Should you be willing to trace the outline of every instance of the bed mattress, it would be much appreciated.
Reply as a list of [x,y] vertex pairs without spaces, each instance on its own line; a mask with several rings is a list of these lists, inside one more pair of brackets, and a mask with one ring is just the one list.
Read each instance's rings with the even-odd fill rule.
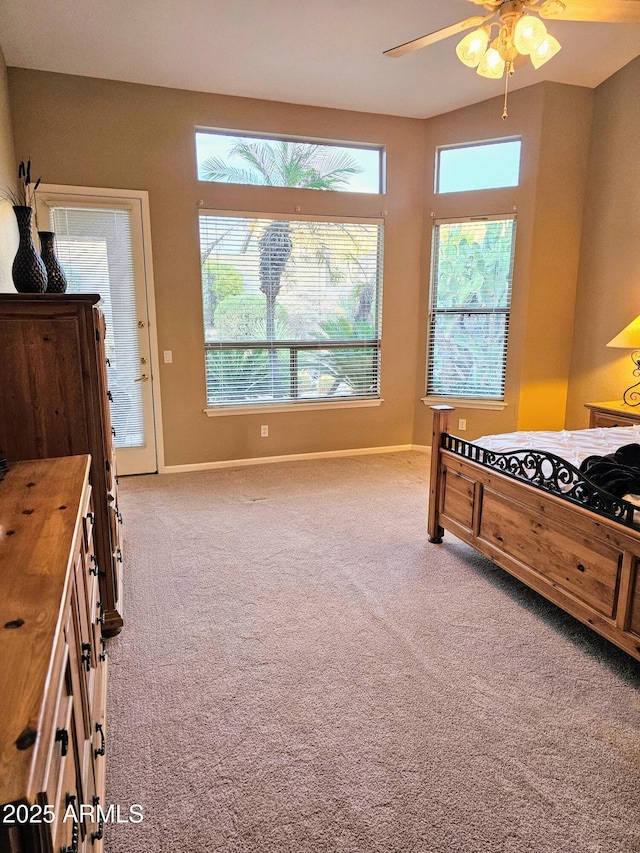
[[543,431],[524,431],[485,436],[473,441],[472,443],[497,452],[506,452],[528,449],[553,453],[577,468],[586,457],[595,455],[600,456],[612,453],[622,446],[633,443],[640,443],[640,425],[624,427],[601,427],[581,430]]

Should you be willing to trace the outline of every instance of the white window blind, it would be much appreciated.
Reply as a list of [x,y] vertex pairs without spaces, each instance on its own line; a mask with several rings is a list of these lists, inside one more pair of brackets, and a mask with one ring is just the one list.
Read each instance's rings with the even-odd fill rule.
[[427,396],[503,400],[504,396],[507,345],[511,299],[515,237],[515,216],[435,222],[433,232],[427,375]]
[[273,218],[201,213],[200,226],[207,398],[208,406],[223,406],[378,397],[381,319],[382,224],[377,221],[322,221],[306,218]]
[[65,206],[52,206],[51,211],[53,229],[56,234],[56,252],[66,275],[69,293],[100,293],[107,328],[105,345],[108,362],[108,382],[112,398],[111,415],[116,447],[139,447],[145,444],[141,387],[135,381],[140,375],[140,358],[133,263],[131,212],[124,208]]

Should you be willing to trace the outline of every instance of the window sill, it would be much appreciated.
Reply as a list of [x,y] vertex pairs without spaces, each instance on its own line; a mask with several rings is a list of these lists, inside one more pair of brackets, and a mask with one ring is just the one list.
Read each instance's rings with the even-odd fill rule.
[[212,408],[207,408],[203,410],[207,417],[230,416],[279,413],[284,412],[315,411],[337,409],[375,407],[380,406],[384,401],[380,399],[364,399],[352,400],[346,399],[338,401],[328,402],[299,403],[269,404],[254,406],[235,406]]
[[500,411],[504,410],[508,405],[505,401],[444,397],[431,396],[432,397],[421,398],[425,406],[438,405],[450,405],[456,408],[465,409],[476,409]]

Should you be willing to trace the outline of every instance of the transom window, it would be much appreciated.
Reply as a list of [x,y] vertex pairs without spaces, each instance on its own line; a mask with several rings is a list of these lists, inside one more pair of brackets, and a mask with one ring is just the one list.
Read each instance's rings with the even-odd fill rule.
[[380,147],[286,138],[273,138],[254,135],[235,135],[225,131],[199,130],[195,133],[198,173],[198,180],[241,184],[279,186],[346,192],[383,193],[383,151]]
[[381,221],[264,216],[203,211],[200,216],[200,232],[207,402],[209,407],[242,406],[379,397],[383,227]]
[[436,193],[458,192],[516,186],[519,185],[521,145],[521,139],[509,139],[484,142],[478,142],[457,146],[440,147],[437,151],[436,174]]
[[427,378],[427,396],[497,400],[504,400],[507,343],[511,300],[516,223],[514,215],[497,218],[467,219],[455,221],[438,221],[434,222],[430,300]]

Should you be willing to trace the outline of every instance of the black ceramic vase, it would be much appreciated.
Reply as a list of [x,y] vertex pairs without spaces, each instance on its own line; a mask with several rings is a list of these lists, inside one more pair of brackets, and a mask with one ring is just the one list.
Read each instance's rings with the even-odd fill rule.
[[38,231],[41,249],[40,253],[46,269],[48,281],[46,291],[48,293],[66,293],[67,282],[54,250],[54,232],[48,231]]
[[47,270],[33,243],[31,228],[32,207],[24,206],[13,206],[19,232],[19,243],[17,252],[13,262],[12,271],[12,276],[16,290],[21,293],[45,293],[47,286]]

